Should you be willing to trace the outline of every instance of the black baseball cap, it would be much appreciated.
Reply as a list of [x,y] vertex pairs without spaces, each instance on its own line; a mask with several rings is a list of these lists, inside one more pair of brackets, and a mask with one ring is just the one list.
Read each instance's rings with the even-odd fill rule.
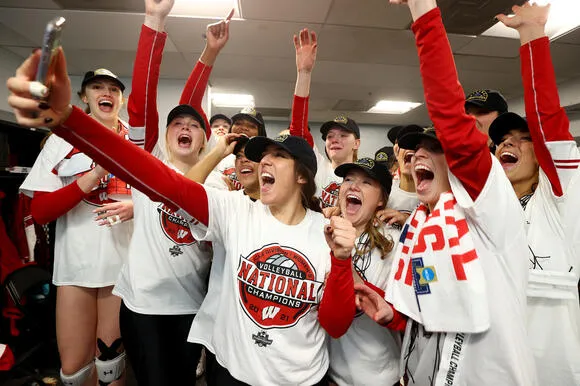
[[108,70],[103,68],[101,68],[93,71],[89,71],[85,73],[81,86],[83,88],[90,82],[96,79],[100,78],[104,78],[109,79],[113,81],[118,85],[123,93],[125,89],[125,86],[115,74]]
[[392,185],[392,176],[388,168],[382,162],[376,162],[373,159],[365,157],[357,160],[353,163],[342,164],[335,169],[335,174],[340,177],[345,177],[351,169],[357,169],[361,170],[378,182],[387,194],[390,194]]
[[413,133],[422,133],[424,130],[424,128],[415,124],[411,124],[411,125],[404,126],[399,129],[397,133],[397,142],[402,137],[408,134]]
[[385,163],[385,164],[389,161],[389,157],[390,157],[394,155],[394,151],[392,146],[386,146],[381,148],[375,152],[375,158],[374,158],[376,162]]
[[243,135],[236,139],[236,144],[234,147],[234,149],[232,154],[236,155],[241,151],[242,151],[247,144],[250,138],[248,136],[244,135]]
[[435,129],[431,127],[424,129],[420,132],[410,132],[403,136],[398,139],[398,144],[400,148],[410,150],[415,150],[422,141],[426,139],[436,143],[439,148],[441,148],[441,144],[436,135]]
[[232,126],[238,120],[245,119],[256,124],[258,127],[258,136],[268,137],[265,130],[265,125],[263,117],[261,113],[257,111],[252,107],[246,107],[236,114],[231,117]]
[[178,116],[183,115],[188,115],[194,117],[200,124],[204,131],[208,131],[206,126],[205,121],[202,116],[195,108],[190,105],[186,104],[182,104],[177,106],[171,110],[167,117],[167,122],[166,127]]
[[232,120],[230,118],[223,114],[218,113],[218,114],[213,115],[210,120],[210,125],[213,125],[213,122],[216,120],[221,119],[225,121],[229,124],[231,125],[232,124]]
[[342,114],[334,118],[334,120],[325,122],[321,127],[320,130],[323,140],[326,140],[327,133],[333,128],[338,127],[353,133],[357,139],[360,139],[360,130],[358,126],[355,121],[349,118]]
[[503,137],[511,130],[520,130],[525,132],[529,132],[527,122],[524,118],[517,114],[512,112],[507,112],[498,116],[492,123],[489,128],[489,136],[492,140],[494,144],[499,145],[502,141]]
[[301,137],[286,135],[282,135],[273,139],[257,136],[250,139],[246,145],[245,154],[248,159],[254,162],[260,162],[266,149],[270,145],[275,145],[285,150],[289,153],[299,162],[312,171],[313,175],[316,175],[317,169],[317,162],[315,154],[312,148],[305,139]]
[[508,105],[506,100],[503,96],[499,91],[486,89],[484,90],[478,90],[474,91],[467,96],[465,102],[465,108],[471,105],[490,111],[496,111],[500,113],[505,113],[508,109]]
[[395,144],[397,140],[398,134],[398,132],[404,127],[402,126],[394,126],[388,131],[387,136],[389,140],[392,144]]

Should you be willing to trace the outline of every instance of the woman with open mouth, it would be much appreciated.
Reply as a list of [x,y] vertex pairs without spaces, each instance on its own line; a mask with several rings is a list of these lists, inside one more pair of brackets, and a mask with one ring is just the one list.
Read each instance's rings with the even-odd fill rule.
[[[90,157],[56,135],[50,135],[47,140],[30,173],[20,188],[22,192],[32,197],[31,213],[36,223],[43,224],[56,220],[56,228],[53,282],[57,287],[56,324],[57,339],[61,364],[61,376],[64,381],[97,383],[97,379],[111,383],[123,374],[125,355],[120,347],[119,314],[120,299],[111,293],[127,254],[133,228],[133,206],[130,186],[95,163]],[[117,76],[109,70],[100,68],[86,73],[83,79],[79,95],[92,119],[106,127],[114,135],[124,138],[128,135],[128,125],[119,118],[125,86]],[[39,104],[40,109],[49,109],[49,104],[45,101]]]
[[474,118],[465,114],[464,93],[460,84],[439,9],[435,0],[391,0],[391,3],[408,3],[413,20],[412,28],[417,44],[427,108],[435,129],[403,136],[399,140],[400,148],[413,150],[412,171],[418,197],[421,204],[411,215],[403,228],[386,294],[386,300],[365,285],[356,284],[358,304],[368,315],[381,324],[388,323],[400,312],[408,317],[401,355],[401,372],[407,385],[537,385],[535,366],[526,332],[526,298],[528,253],[523,212],[500,163],[491,155],[487,146],[488,137],[478,130]]
[[[392,178],[387,167],[369,158],[362,158],[353,163],[347,163],[340,166],[335,170],[336,175],[344,178],[339,194],[340,215],[351,223],[356,229],[357,240],[352,254],[353,278],[355,283],[366,284],[383,297],[386,290],[394,255],[394,248],[401,231],[376,220],[377,213],[383,209],[388,201],[392,185]],[[338,339],[330,340],[330,361],[329,378],[338,385],[368,385],[372,384],[391,385],[399,385],[399,360],[401,349],[400,331],[405,329],[406,321],[403,317],[388,323],[389,330],[379,325],[363,313],[359,313],[354,318],[348,331]]]
[[580,229],[578,218],[578,198],[580,194],[580,154],[570,130],[569,120],[560,104],[545,26],[548,19],[549,6],[525,5],[513,7],[514,17],[499,16],[500,21],[519,32],[521,44],[520,52],[525,105],[527,121],[515,113],[504,113],[494,120],[489,129],[489,134],[496,146],[496,156],[502,165],[524,210],[528,244],[531,252],[528,294],[528,333],[535,358],[540,384],[552,384],[565,385],[580,384],[580,310],[577,285],[580,278],[580,248],[578,244]]
[[[18,76],[9,79],[8,84],[12,94],[9,98],[20,124],[32,126],[50,125],[55,133],[78,146],[107,168],[123,178],[154,201],[160,201],[189,224],[194,237],[199,241],[215,241],[225,247],[222,280],[220,284],[220,301],[212,305],[218,308],[207,335],[212,340],[205,345],[217,358],[216,384],[249,384],[256,385],[287,384],[322,385],[328,368],[327,334],[341,336],[351,323],[355,310],[351,256],[357,233],[348,220],[333,216],[329,225],[320,212],[318,204],[313,198],[315,191],[316,158],[310,145],[302,138],[287,136],[275,138],[253,137],[246,146],[245,153],[248,159],[259,163],[260,200],[253,202],[241,194],[212,189],[189,180],[143,150],[119,138],[77,108],[70,105],[70,80],[67,75],[64,54],[60,49],[55,67],[55,80],[48,101],[50,108],[43,111],[28,93],[40,53],[32,54],[17,71]],[[37,113],[38,118],[30,117],[30,111]],[[194,328],[200,316],[194,318]]]

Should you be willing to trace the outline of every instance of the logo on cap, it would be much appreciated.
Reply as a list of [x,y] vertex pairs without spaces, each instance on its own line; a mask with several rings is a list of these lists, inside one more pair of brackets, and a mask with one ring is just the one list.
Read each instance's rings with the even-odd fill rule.
[[483,90],[479,90],[472,92],[467,98],[466,100],[467,102],[476,100],[479,101],[486,102],[488,98],[488,94],[487,91]]
[[375,162],[372,159],[368,158],[363,158],[356,161],[356,163],[357,165],[365,168],[370,170],[371,169],[375,166]]
[[341,114],[342,115],[338,115],[334,120],[334,122],[343,124],[347,124],[348,120],[348,119],[345,115]]
[[291,135],[286,134],[282,134],[284,135],[281,135],[275,138],[274,141],[279,142],[283,142],[281,143],[285,142],[285,140]]
[[388,155],[384,152],[379,152],[375,157],[376,161],[387,161],[388,159]]
[[246,107],[241,110],[241,113],[250,115],[254,117],[258,116],[257,115],[256,109],[250,106],[251,107]]
[[97,76],[107,76],[115,78],[117,78],[117,76],[110,71],[106,69],[102,68],[94,70],[94,75]]

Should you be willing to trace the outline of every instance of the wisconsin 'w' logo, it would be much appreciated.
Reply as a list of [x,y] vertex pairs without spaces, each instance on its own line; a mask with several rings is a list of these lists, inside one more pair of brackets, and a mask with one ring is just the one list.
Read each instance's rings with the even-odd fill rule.
[[278,307],[273,306],[269,306],[262,309],[262,320],[270,319],[274,319],[276,315],[280,310],[280,308]]

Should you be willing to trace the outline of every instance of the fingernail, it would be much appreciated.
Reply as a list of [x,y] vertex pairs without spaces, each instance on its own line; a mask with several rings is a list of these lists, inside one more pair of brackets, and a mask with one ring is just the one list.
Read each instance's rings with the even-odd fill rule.
[[39,47],[35,47],[34,49],[33,47],[32,54],[34,54],[42,49]]
[[45,102],[41,102],[38,104],[38,108],[42,109],[43,110],[47,110],[51,107]]
[[49,122],[50,124],[53,120],[52,118],[48,117],[44,119],[44,122],[48,124]]

